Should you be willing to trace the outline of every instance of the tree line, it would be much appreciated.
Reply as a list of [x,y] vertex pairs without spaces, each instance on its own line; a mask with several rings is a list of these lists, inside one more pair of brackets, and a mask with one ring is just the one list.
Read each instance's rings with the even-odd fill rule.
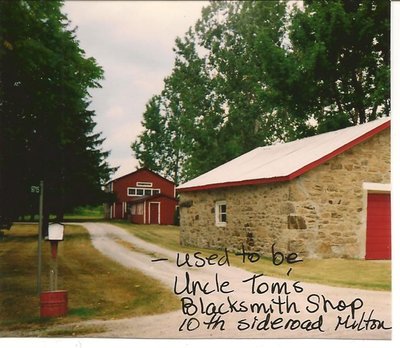
[[171,74],[165,78],[163,91],[148,100],[142,123],[144,130],[132,144],[132,149],[141,166],[145,166],[179,183],[197,176],[256,147],[287,141],[363,123],[390,114],[390,1],[368,0],[306,0],[302,2],[272,1],[216,1],[203,8],[202,17],[183,37],[175,39],[175,61]]
[[101,134],[95,132],[94,112],[90,107],[90,89],[100,87],[103,71],[93,58],[87,57],[81,48],[75,34],[76,29],[71,29],[69,20],[62,12],[63,1],[39,1],[20,0],[16,1],[0,1],[0,217],[2,222],[13,220],[23,215],[38,213],[38,195],[31,192],[31,186],[38,186],[42,179],[45,184],[45,215],[56,214],[60,220],[65,212],[79,205],[98,203],[104,200],[102,186],[113,170],[106,161],[108,153],[100,149],[103,141]]

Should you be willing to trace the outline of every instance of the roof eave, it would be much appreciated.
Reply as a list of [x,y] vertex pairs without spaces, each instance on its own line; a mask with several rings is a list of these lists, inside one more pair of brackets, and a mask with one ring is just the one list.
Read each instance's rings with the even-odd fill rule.
[[159,193],[159,194],[144,196],[135,198],[130,201],[127,202],[132,203],[139,203],[148,201],[162,197],[165,198],[172,200],[178,201],[176,198],[162,193]]
[[142,167],[137,169],[136,170],[116,178],[109,181],[105,184],[103,185],[105,186],[111,183],[113,183],[131,175],[135,174],[141,171],[147,171],[159,177],[159,178],[172,184],[175,186],[175,184],[173,181],[166,178],[157,173],[150,169],[146,167]]
[[391,121],[390,118],[388,121],[365,133],[357,138],[315,161],[314,161],[299,169],[289,174],[290,175],[268,178],[252,179],[248,180],[229,182],[218,183],[189,187],[177,188],[177,192],[184,192],[208,190],[222,188],[242,186],[266,184],[276,182],[290,181],[299,176],[322,164],[355,146],[367,140],[377,134],[390,127]]

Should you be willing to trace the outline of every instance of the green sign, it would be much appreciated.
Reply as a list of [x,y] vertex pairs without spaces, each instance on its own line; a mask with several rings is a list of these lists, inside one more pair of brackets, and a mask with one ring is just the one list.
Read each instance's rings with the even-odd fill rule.
[[31,186],[31,193],[35,193],[39,194],[40,192],[40,186]]

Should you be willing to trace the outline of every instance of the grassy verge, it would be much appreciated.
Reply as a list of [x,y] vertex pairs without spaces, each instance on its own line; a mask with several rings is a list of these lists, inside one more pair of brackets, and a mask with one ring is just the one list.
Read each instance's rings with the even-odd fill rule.
[[[15,224],[0,243],[0,326],[3,330],[34,329],[47,328],[53,324],[68,323],[88,319],[109,319],[161,313],[179,308],[179,301],[170,291],[151,278],[139,272],[125,268],[105,257],[92,246],[88,234],[82,227],[67,225],[65,232],[65,240],[59,244],[58,271],[59,275],[58,288],[68,290],[69,304],[68,316],[55,319],[39,319],[39,299],[36,293],[37,252],[37,225],[23,225]],[[42,291],[48,290],[49,284],[49,273],[50,247],[47,242],[43,242]]]
[[104,213],[103,206],[99,205],[101,206],[96,206],[94,207],[90,206],[86,206],[75,208],[72,212],[68,213],[65,214],[64,219],[66,221],[86,221],[88,220],[93,221],[100,220],[104,219]]
[[[96,222],[104,219],[104,213],[103,206],[86,206],[78,207],[73,210],[69,212],[65,213],[63,220],[65,222],[73,222],[92,221]],[[38,213],[32,217],[27,215],[22,217],[20,221],[25,222],[31,223],[38,222],[39,218]],[[50,221],[56,221],[56,216],[51,214],[49,217]]]
[[[229,253],[231,264],[248,270],[255,273],[262,273],[269,276],[335,286],[374,290],[391,291],[391,261],[375,261],[340,259],[328,259],[316,260],[306,259],[302,262],[291,265],[283,264],[279,266],[274,266],[270,258],[262,257],[257,263],[242,262],[242,258],[233,253]],[[149,242],[154,243],[169,249],[181,252],[189,252],[200,251],[206,255],[214,253],[218,253],[222,255],[221,251],[190,247],[184,247],[180,245],[179,238],[179,228],[174,226],[136,225],[121,222],[116,224],[137,236]],[[288,277],[287,273],[291,266],[292,270]]]

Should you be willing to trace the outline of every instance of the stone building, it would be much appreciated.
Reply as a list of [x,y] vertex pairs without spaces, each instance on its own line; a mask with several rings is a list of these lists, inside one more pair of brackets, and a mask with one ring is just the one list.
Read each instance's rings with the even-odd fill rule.
[[181,244],[200,247],[226,248],[231,251],[240,250],[243,244],[246,249],[270,255],[273,243],[280,251],[295,252],[306,258],[326,258],[391,259],[390,200],[390,118],[383,118],[368,123],[287,143],[257,148],[178,187],[180,202]]

